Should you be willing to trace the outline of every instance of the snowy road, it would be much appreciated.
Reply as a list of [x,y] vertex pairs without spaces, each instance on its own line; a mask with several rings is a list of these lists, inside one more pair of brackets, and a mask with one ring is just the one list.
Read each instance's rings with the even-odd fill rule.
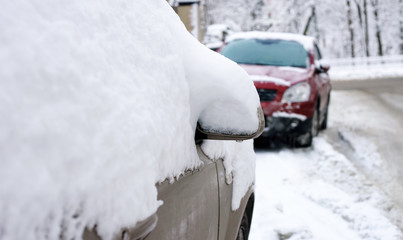
[[255,240],[313,239],[318,240],[356,240],[360,239],[371,240],[379,239],[386,240],[403,240],[403,137],[403,81],[393,80],[393,81],[337,83],[333,85],[337,91],[333,91],[329,119],[329,128],[315,139],[312,148],[304,149],[287,149],[273,150],[257,149],[256,184],[256,198],[254,216],[251,230],[250,239]]
[[[373,110],[377,116],[372,117],[381,118],[383,116],[394,119],[396,124],[389,126],[389,131],[382,131],[377,127],[371,131],[371,135],[377,143],[378,147],[378,151],[382,154],[384,159],[391,165],[400,182],[403,183],[403,119],[403,79],[393,78],[395,79],[382,79],[367,81],[341,81],[333,83],[333,88],[341,90],[357,90],[366,96],[368,100],[358,97],[360,102],[366,101],[366,105],[369,107],[373,106]],[[379,121],[379,124],[387,124],[383,121]]]

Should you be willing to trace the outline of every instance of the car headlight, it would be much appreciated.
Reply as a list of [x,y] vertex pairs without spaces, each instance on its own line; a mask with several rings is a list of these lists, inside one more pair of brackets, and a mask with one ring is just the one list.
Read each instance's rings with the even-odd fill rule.
[[310,94],[310,86],[307,82],[303,82],[298,84],[297,84],[287,89],[284,93],[282,97],[282,102],[301,102],[308,101]]

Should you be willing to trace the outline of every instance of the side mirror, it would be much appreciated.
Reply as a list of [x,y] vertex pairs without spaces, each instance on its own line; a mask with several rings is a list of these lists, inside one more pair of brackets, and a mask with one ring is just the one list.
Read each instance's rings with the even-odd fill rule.
[[324,73],[327,73],[329,71],[330,67],[330,65],[321,65],[321,68]]
[[320,64],[319,68],[317,65],[316,67],[316,71],[319,73],[327,73],[329,71],[330,67],[329,65]]
[[257,110],[257,116],[259,121],[259,125],[257,130],[255,131],[257,132],[249,133],[233,133],[225,131],[219,129],[207,130],[202,128],[200,124],[197,124],[195,139],[198,140],[204,139],[215,140],[232,140],[241,141],[256,138],[260,136],[264,129],[265,125],[264,115],[262,109],[259,107]]

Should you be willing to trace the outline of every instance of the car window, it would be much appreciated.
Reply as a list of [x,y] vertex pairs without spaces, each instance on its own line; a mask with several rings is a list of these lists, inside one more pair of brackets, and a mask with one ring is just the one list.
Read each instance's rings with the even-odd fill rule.
[[283,66],[288,66],[306,68],[307,66],[308,53],[300,43],[294,41],[273,39],[243,39],[239,40],[236,40],[226,45],[221,51],[222,54],[232,60],[240,64],[260,65]]

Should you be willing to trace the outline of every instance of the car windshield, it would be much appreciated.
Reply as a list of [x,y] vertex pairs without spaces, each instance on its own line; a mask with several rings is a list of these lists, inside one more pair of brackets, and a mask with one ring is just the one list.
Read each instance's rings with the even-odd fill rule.
[[295,41],[272,39],[242,39],[238,40],[235,40],[227,44],[221,51],[223,55],[239,64],[260,65],[283,66],[306,68],[308,64],[308,53],[302,45]]

